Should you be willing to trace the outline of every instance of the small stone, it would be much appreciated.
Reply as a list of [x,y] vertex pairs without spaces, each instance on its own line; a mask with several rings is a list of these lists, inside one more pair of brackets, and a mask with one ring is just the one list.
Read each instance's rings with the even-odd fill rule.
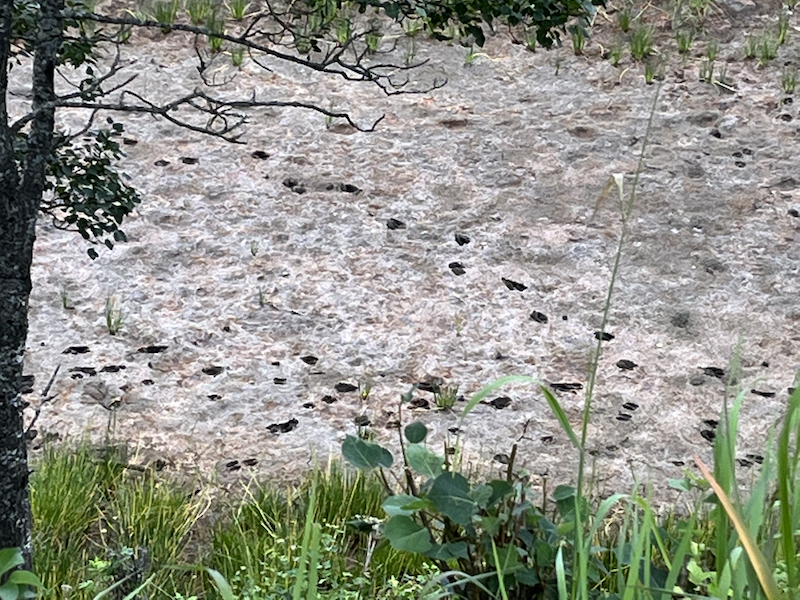
[[468,236],[460,233],[456,233],[455,235],[455,239],[456,243],[460,246],[463,246],[470,243],[472,239]]
[[406,224],[400,220],[393,218],[387,219],[387,227],[391,230],[406,229]]
[[339,393],[348,393],[353,392],[358,390],[358,386],[348,383],[341,382],[336,384],[334,389]]
[[197,164],[200,160],[198,158],[190,157],[180,157],[180,161],[184,164],[191,165]]
[[623,370],[632,370],[638,366],[637,364],[632,361],[624,359],[620,359],[616,364],[617,367]]
[[270,156],[269,154],[261,150],[256,150],[250,155],[254,158],[261,160],[265,160],[269,158]]

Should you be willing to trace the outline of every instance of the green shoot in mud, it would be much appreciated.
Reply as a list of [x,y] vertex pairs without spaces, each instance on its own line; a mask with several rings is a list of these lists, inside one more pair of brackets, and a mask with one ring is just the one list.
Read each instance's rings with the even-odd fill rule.
[[114,295],[107,298],[104,311],[105,322],[108,333],[115,336],[121,330],[124,319],[123,313],[118,303],[118,300]]
[[642,61],[652,53],[653,49],[653,35],[654,31],[651,26],[640,25],[631,31],[629,43],[631,55],[635,61]]
[[249,0],[230,0],[225,4],[232,18],[236,21],[242,21],[247,15],[248,11],[251,6]]
[[172,31],[171,25],[175,23],[179,8],[179,4],[178,0],[157,0],[151,5],[150,9],[146,11],[148,17],[163,25],[161,28],[162,33],[167,34]]
[[214,13],[215,9],[212,3],[212,0],[187,0],[185,4],[185,9],[188,15],[191,24],[197,26],[204,24],[209,17]]
[[785,94],[790,96],[794,94],[797,86],[798,78],[798,72],[795,66],[785,66],[782,72],[781,81],[781,87],[784,93]]

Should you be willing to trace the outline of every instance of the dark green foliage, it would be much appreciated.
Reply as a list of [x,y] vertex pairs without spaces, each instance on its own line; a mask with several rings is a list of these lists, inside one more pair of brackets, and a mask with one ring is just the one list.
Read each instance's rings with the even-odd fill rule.
[[[575,528],[575,507],[578,503],[584,513],[588,510],[586,498],[576,499],[576,488],[560,485],[555,491],[555,518],[551,519],[529,501],[532,491],[528,483],[511,475],[484,483],[469,481],[441,457],[423,446],[428,429],[421,423],[415,422],[405,427],[405,437],[410,443],[404,446],[405,467],[419,475],[420,485],[408,481],[403,493],[389,496],[382,506],[388,517],[383,526],[383,533],[393,549],[426,557],[435,561],[443,573],[455,569],[465,574],[442,583],[447,590],[471,598],[494,597],[500,588],[500,576],[508,598],[547,598],[556,596],[557,549],[570,546]],[[344,458],[359,468],[370,469],[378,467],[383,447],[349,436],[343,446]],[[588,579],[594,586],[608,574],[598,558],[593,558],[589,565]],[[564,570],[568,578],[572,575],[571,552],[563,552]]]
[[[382,9],[389,17],[398,20],[410,17],[422,18],[436,39],[448,39],[444,32],[448,25],[455,25],[459,34],[472,36],[479,47],[485,43],[484,24],[492,25],[496,20],[512,25],[535,29],[538,43],[546,49],[560,42],[560,34],[564,32],[566,24],[573,18],[585,22],[595,13],[595,7],[605,5],[605,0],[446,0],[436,1],[404,0],[400,1],[354,0],[362,13],[369,7]],[[324,4],[327,0],[308,0],[307,3],[312,10]]]

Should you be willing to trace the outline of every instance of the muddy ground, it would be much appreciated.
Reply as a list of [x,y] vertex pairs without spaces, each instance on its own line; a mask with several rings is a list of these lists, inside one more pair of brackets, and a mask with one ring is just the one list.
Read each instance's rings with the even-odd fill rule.
[[[366,419],[377,441],[395,443],[399,396],[417,381],[438,381],[468,396],[502,375],[525,374],[550,383],[585,384],[621,231],[620,210],[612,194],[597,202],[613,173],[624,173],[630,190],[658,85],[646,85],[643,67],[626,59],[616,68],[599,55],[623,34],[602,15],[584,56],[574,56],[570,47],[532,53],[500,36],[490,38],[482,56],[465,65],[465,48],[419,40],[417,57],[431,61],[418,78],[446,75],[449,85],[432,93],[387,98],[368,84],[355,85],[282,64],[267,74],[250,61],[233,83],[237,91],[267,98],[301,100],[348,110],[364,126],[386,114],[374,133],[363,133],[308,111],[274,109],[255,115],[240,146],[207,139],[144,115],[125,117],[127,158],[120,165],[143,195],[142,205],[124,225],[130,241],[90,261],[82,238],[39,222],[25,372],[35,376],[32,404],[58,364],[57,397],[40,415],[38,439],[103,439],[109,431],[110,404],[117,402],[110,434],[137,447],[139,458],[229,485],[253,477],[283,480],[299,477],[316,458],[326,460]],[[670,31],[659,29],[656,50],[667,58],[607,328],[614,338],[604,344],[587,438],[600,491],[626,491],[634,479],[651,482],[665,499],[667,478],[682,476],[695,455],[711,461],[710,431],[721,410],[729,364],[740,347],[744,396],[739,454],[745,477],[756,471],[769,428],[781,417],[797,369],[800,344],[800,241],[797,104],[780,89],[783,64],[796,60],[796,28],[776,60],[763,67],[742,59],[745,33],[777,19],[769,10],[743,17],[718,16],[708,23],[734,91],[698,80],[702,39],[682,67]],[[457,412],[436,410],[431,392],[416,392],[420,407],[403,410],[403,422],[420,419],[434,431],[434,449],[456,438],[469,459],[495,470],[518,439],[518,465],[549,486],[573,479],[577,456],[539,391],[529,385],[511,385],[488,397],[511,399],[480,406],[462,422]],[[141,90],[159,98],[199,85],[187,37],[136,34],[126,49]],[[556,394],[577,428],[585,392],[566,390]],[[125,317],[118,335],[108,334],[103,308],[114,295]],[[77,128],[83,115],[64,114],[64,126]],[[345,387],[372,387],[367,399]]]

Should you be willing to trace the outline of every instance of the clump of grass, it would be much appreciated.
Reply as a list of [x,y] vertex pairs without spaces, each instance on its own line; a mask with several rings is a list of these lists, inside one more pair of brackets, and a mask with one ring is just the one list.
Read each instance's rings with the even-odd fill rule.
[[651,57],[644,61],[644,75],[645,81],[648,85],[652,84],[657,80],[663,80],[664,76],[664,61]]
[[434,394],[434,399],[437,407],[441,410],[451,410],[454,406],[458,398],[458,385],[454,386],[445,386],[438,389]]
[[627,33],[630,31],[631,23],[631,11],[629,7],[626,7],[618,12],[617,19],[617,23],[620,29],[623,33]]
[[622,43],[616,42],[610,48],[608,53],[608,57],[610,62],[612,66],[617,67],[621,60],[624,49]]
[[719,46],[716,40],[711,40],[706,43],[705,52],[706,59],[712,62],[716,60],[718,56]]
[[652,53],[653,49],[653,30],[652,26],[638,25],[631,33],[629,42],[631,55],[635,61],[642,61]]
[[252,257],[256,257],[259,251],[259,242],[256,240],[251,240],[249,246],[250,252]]
[[687,55],[691,50],[691,46],[694,40],[694,32],[691,30],[677,30],[675,35],[678,52],[682,55]]
[[170,33],[172,30],[171,25],[175,23],[179,8],[179,4],[178,0],[156,0],[151,6],[148,12],[148,16],[162,25],[161,30],[164,34]]
[[759,65],[763,67],[772,60],[776,58],[779,46],[778,40],[768,35],[765,35],[758,41],[756,49]]
[[[207,30],[212,34],[223,34],[225,30],[224,27],[224,19],[215,10],[207,17],[206,24]],[[223,38],[213,35],[209,35],[208,40],[209,48],[212,53],[217,53],[221,52],[224,42]]]
[[66,310],[70,310],[75,308],[74,304],[71,299],[68,292],[65,288],[62,288],[59,294],[61,302],[62,308]]
[[796,67],[790,65],[785,67],[782,72],[781,85],[783,92],[787,95],[793,95],[796,89],[798,80],[798,72]]
[[105,321],[108,333],[115,336],[121,329],[123,325],[124,317],[122,310],[119,306],[118,299],[114,296],[109,296],[106,301],[104,312]]
[[237,21],[242,21],[245,17],[250,7],[250,3],[249,0],[230,0],[225,4],[232,18]]
[[573,52],[577,57],[583,54],[587,37],[585,28],[580,24],[576,24],[569,27],[569,32],[571,37]]
[[215,10],[211,0],[186,0],[185,9],[189,17],[191,24],[197,26],[204,24],[208,18],[212,15]]
[[784,10],[779,17],[778,24],[778,32],[776,42],[777,40],[778,45],[784,45],[788,34],[789,26],[789,19],[790,13]]
[[714,73],[715,65],[714,61],[712,61],[706,58],[701,61],[699,68],[699,79],[707,83],[713,83],[714,79]]

